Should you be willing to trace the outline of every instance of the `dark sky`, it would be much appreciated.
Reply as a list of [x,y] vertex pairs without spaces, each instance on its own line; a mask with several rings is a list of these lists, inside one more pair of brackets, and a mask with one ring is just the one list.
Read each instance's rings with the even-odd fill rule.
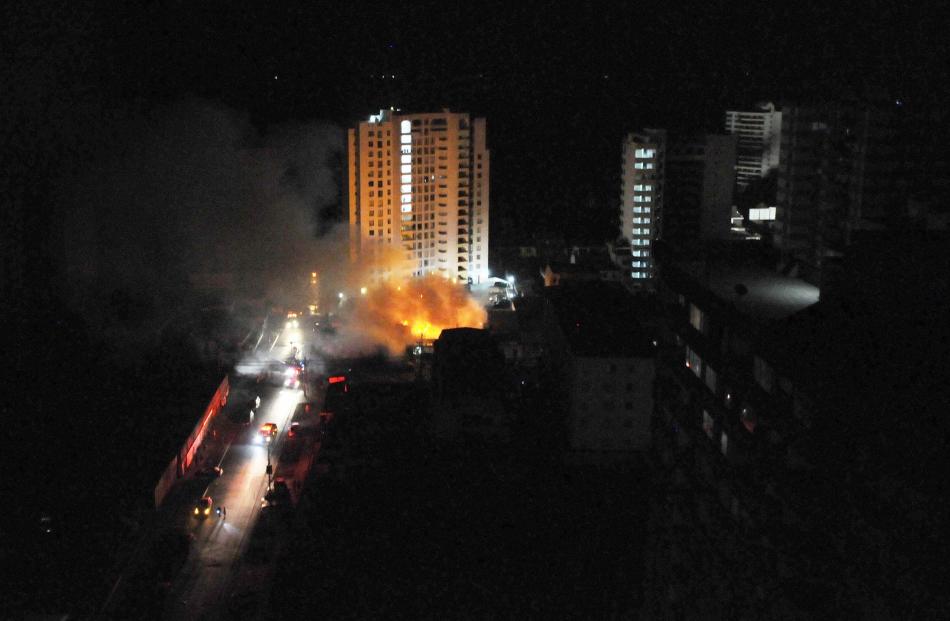
[[447,106],[487,116],[493,157],[492,190],[494,236],[512,226],[517,237],[539,228],[572,231],[576,237],[601,238],[612,235],[618,191],[620,139],[624,131],[643,126],[718,130],[724,109],[765,99],[824,98],[853,93],[916,101],[942,101],[947,74],[946,20],[928,3],[861,2],[845,3],[626,2],[582,3],[464,3],[236,2],[207,1],[101,4],[76,2],[65,20],[70,38],[85,28],[92,64],[84,68],[107,99],[148,106],[167,104],[194,96],[245,114],[261,126],[287,121],[329,120],[342,127],[384,106],[394,105],[408,111]]
[[[498,216],[512,216],[522,229],[576,225],[580,233],[598,237],[614,220],[606,204],[615,198],[621,132],[642,125],[716,129],[725,108],[765,99],[872,92],[909,99],[946,75],[943,22],[923,4],[911,7],[893,3],[800,7],[800,3],[658,2],[574,3],[574,8],[557,8],[551,3],[474,4],[422,2],[370,6],[358,3],[253,3],[186,2],[107,17],[108,28],[114,33],[118,83],[124,94],[150,98],[197,94],[252,113],[258,121],[322,117],[346,124],[386,104],[412,110],[444,105],[487,115],[493,156],[493,202]],[[596,205],[594,217],[578,215],[577,205]]]

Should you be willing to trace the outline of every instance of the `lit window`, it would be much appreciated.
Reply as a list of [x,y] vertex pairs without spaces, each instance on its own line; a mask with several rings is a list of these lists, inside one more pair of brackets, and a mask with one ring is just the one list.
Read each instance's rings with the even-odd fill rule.
[[688,345],[686,348],[686,359],[685,364],[698,378],[701,377],[702,369],[702,360],[697,353],[692,350]]
[[400,125],[401,131],[401,133],[405,134],[411,132],[411,122],[408,120],[403,120]]
[[635,152],[635,158],[651,158],[655,156],[655,149],[637,149]]
[[401,187],[401,192],[404,193],[409,193],[413,190],[411,184],[402,184]]
[[690,317],[689,321],[693,328],[702,333],[705,333],[705,317],[703,312],[693,304],[690,304]]
[[639,206],[638,206],[633,208],[633,213],[637,213],[638,214],[644,213],[644,208]]
[[411,173],[412,168],[410,163],[403,163],[401,166],[401,172],[405,174],[407,173]]
[[644,191],[645,187],[643,184],[638,184],[634,185],[634,191]]
[[401,183],[411,183],[412,178],[411,174],[405,174],[401,176]]
[[642,195],[635,195],[634,198],[634,202],[636,203],[645,202],[649,202],[650,197]]
[[650,233],[650,229],[648,228],[633,228],[632,230],[632,234],[635,235],[649,235]]

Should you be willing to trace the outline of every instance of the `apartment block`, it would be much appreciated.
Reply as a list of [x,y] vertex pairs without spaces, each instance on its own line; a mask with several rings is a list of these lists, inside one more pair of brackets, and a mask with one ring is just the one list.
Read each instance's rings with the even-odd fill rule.
[[630,134],[624,139],[622,153],[620,238],[627,241],[631,248],[631,258],[628,266],[634,289],[651,289],[654,275],[653,243],[657,238],[663,211],[664,195],[663,185],[667,136],[664,129],[645,129]]
[[408,114],[395,110],[383,110],[347,130],[347,189],[349,197],[349,246],[351,259],[375,264],[374,278],[386,278],[398,272],[401,277],[436,275],[464,284],[480,283],[488,277],[490,152],[487,147],[485,119],[446,110],[440,112]]

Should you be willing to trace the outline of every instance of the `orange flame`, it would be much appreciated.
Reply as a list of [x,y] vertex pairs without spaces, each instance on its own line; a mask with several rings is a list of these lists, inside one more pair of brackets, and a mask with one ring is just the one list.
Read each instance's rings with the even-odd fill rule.
[[419,340],[435,340],[445,328],[468,327],[482,328],[487,316],[485,311],[469,294],[463,286],[440,277],[431,276],[423,278],[415,278],[399,283],[388,281],[368,288],[367,294],[356,302],[351,319],[351,326],[375,341],[384,345],[394,354]]

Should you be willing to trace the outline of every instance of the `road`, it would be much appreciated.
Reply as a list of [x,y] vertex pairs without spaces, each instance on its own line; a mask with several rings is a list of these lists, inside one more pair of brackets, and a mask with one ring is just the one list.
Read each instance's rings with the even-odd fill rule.
[[[221,454],[220,465],[223,469],[223,475],[210,481],[205,493],[213,499],[214,506],[226,508],[227,515],[219,517],[214,511],[207,519],[193,516],[192,505],[180,503],[176,511],[165,512],[172,523],[164,525],[182,528],[193,536],[187,560],[172,585],[164,604],[163,618],[195,620],[219,618],[221,602],[227,599],[234,571],[247,547],[249,537],[260,515],[262,500],[268,485],[267,466],[269,459],[275,463],[297,404],[304,400],[304,390],[270,385],[261,389],[261,405],[251,423],[247,425],[231,422],[221,415],[214,428],[219,444],[209,454]],[[289,356],[293,347],[306,347],[301,330],[286,329],[271,343],[262,343],[267,356],[281,360]],[[264,443],[259,433],[260,426],[267,421],[278,424],[279,436],[269,445]]]

